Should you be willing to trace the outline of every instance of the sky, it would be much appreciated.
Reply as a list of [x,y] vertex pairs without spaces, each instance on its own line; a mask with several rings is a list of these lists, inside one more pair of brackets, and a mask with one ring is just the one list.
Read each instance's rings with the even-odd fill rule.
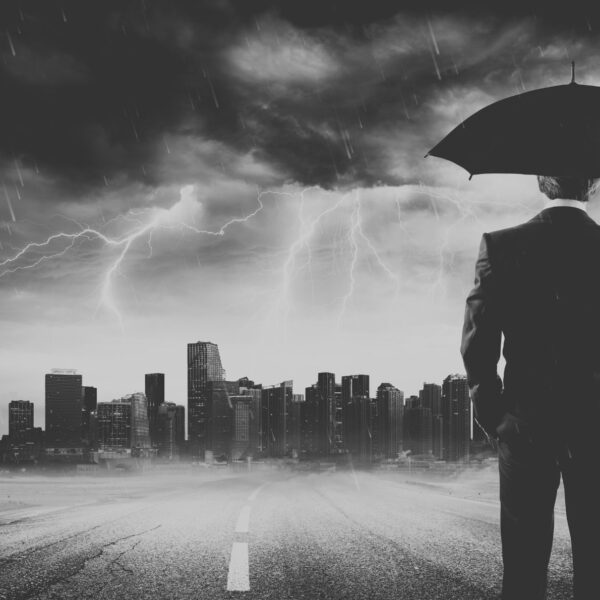
[[[186,405],[186,344],[200,340],[218,343],[228,380],[247,376],[268,386],[292,378],[297,394],[315,381],[319,371],[370,374],[372,393],[381,382],[391,382],[410,396],[426,382],[441,382],[447,374],[464,371],[459,351],[465,297],[472,285],[480,234],[528,220],[544,207],[534,176],[482,175],[471,179],[458,165],[424,154],[465,118],[493,101],[535,88],[569,82],[572,59],[580,83],[600,84],[600,18],[590,13],[534,13],[524,8],[483,9],[467,4],[450,12],[429,2],[386,3],[374,1],[348,11],[344,2],[194,1],[43,1],[3,2],[0,16],[0,434],[7,431],[7,403],[24,398],[36,403],[36,425],[43,425],[44,374],[55,368],[75,368],[104,402],[144,388],[144,373],[163,372],[166,376],[166,400]],[[592,199],[589,213],[598,220],[600,211]]]

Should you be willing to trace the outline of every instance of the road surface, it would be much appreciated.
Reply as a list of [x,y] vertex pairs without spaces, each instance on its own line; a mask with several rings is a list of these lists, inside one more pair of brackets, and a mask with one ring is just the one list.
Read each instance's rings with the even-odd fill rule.
[[[346,472],[316,473],[269,472],[250,475],[225,472],[194,472],[107,478],[49,478],[20,476],[0,478],[0,599],[206,599],[257,599],[484,600],[498,597],[501,572],[498,509],[493,480],[411,480],[396,472],[374,474]],[[570,551],[564,511],[558,507],[549,599],[570,599]]]

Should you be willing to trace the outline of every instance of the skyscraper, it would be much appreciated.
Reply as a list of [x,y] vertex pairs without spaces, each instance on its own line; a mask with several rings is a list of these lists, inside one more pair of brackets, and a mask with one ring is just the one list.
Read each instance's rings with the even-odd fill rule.
[[179,453],[183,451],[185,440],[185,407],[182,405],[176,405],[175,420],[175,435],[176,443]]
[[225,372],[222,366],[218,346],[211,342],[198,342],[188,344],[187,362],[188,378],[188,435],[191,451],[194,458],[203,460],[207,446],[209,432],[208,427],[209,412],[208,381],[225,381]]
[[369,393],[369,375],[350,375],[342,377],[342,408],[343,438],[346,451],[351,455],[352,459],[361,462],[371,462],[373,455],[373,421],[375,404],[371,401]]
[[397,458],[399,452],[402,448],[403,415],[404,411],[404,393],[389,383],[382,383],[377,390],[377,420],[375,428],[378,453],[385,458]]
[[83,445],[87,447],[92,447],[95,442],[95,436],[94,427],[96,422],[94,417],[97,406],[97,388],[90,386],[83,386],[82,393],[81,433]]
[[471,430],[471,404],[467,382],[465,375],[448,375],[442,384],[442,410],[444,430],[444,459],[451,461],[465,462],[469,460]]
[[102,402],[97,405],[97,434],[98,446],[100,450],[113,451],[129,449],[131,446],[131,403],[125,400],[121,399],[110,402]]
[[34,424],[34,403],[24,400],[14,400],[9,403],[9,438],[14,442],[24,437],[28,431],[33,430]]
[[163,373],[151,373],[145,375],[145,393],[148,405],[148,415],[150,436],[151,442],[154,447],[158,442],[157,419],[159,406],[165,401],[165,377]]
[[82,376],[77,374],[75,370],[65,369],[53,369],[51,374],[46,374],[45,379],[46,440],[46,448],[74,448],[82,446],[81,428],[82,424]]
[[444,420],[442,412],[442,396],[441,398],[442,388],[438,384],[432,383],[423,383],[423,388],[419,391],[420,406],[430,410],[431,418],[432,422],[431,427],[432,451],[433,455],[438,458],[443,458],[444,438]]
[[148,454],[150,447],[150,442],[146,400],[145,394],[137,392],[109,402],[99,403],[97,409],[98,445],[101,450],[120,450],[131,449],[133,456],[144,456]]
[[293,381],[284,381],[280,385],[263,388],[261,395],[261,411],[262,415],[261,446],[268,457],[281,458],[291,454],[291,406],[293,398]]
[[164,459],[171,460],[178,456],[178,449],[176,441],[176,404],[161,402],[157,408],[154,426],[155,428],[153,444],[157,447],[159,457]]
[[212,451],[213,457],[220,460],[228,460],[231,455],[231,445],[233,437],[234,415],[233,405],[230,400],[230,396],[239,394],[239,382],[224,381],[209,381],[206,386],[207,394],[207,431],[206,450]]
[[305,389],[305,400],[300,406],[300,439],[301,454],[311,458],[319,455],[319,430],[318,389],[317,383]]
[[336,416],[335,393],[335,374],[327,372],[318,372],[317,389],[317,403],[318,419],[317,432],[319,452],[322,456],[327,456],[331,454],[335,451],[335,428]]
[[354,396],[369,397],[370,395],[370,380],[369,375],[359,374],[361,375],[350,375],[342,377],[342,402],[346,401]]

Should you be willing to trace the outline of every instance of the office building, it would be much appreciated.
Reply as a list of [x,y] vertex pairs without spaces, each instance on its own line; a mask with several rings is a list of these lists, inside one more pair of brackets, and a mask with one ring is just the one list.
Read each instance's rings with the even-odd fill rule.
[[225,372],[222,366],[218,346],[211,342],[197,342],[188,344],[187,361],[188,385],[188,438],[193,458],[203,460],[206,452],[209,435],[209,410],[208,383],[212,381],[225,381]]
[[239,394],[239,383],[235,381],[208,381],[206,386],[207,394],[207,409],[205,413],[207,417],[207,431],[206,450],[210,450],[214,459],[221,461],[229,460],[231,453],[231,446],[233,437],[234,413],[230,397]]
[[369,375],[350,375],[342,377],[341,387],[342,407],[343,437],[345,449],[350,455],[352,461],[364,463],[370,463],[373,458],[373,424],[377,406],[370,398],[370,391]]
[[376,423],[374,427],[375,436],[376,454],[387,459],[393,459],[398,458],[399,453],[402,449],[403,419],[404,409],[404,393],[389,383],[383,383],[377,388],[376,405]]
[[448,375],[442,385],[442,411],[444,431],[443,439],[444,443],[443,455],[446,460],[454,462],[469,462],[472,412],[466,376],[462,375]]
[[284,381],[280,385],[263,388],[261,392],[261,446],[263,453],[272,458],[280,458],[292,455],[291,438],[291,406],[293,398],[293,381]]
[[95,415],[97,407],[97,388],[90,386],[83,386],[82,391],[81,433],[82,441],[84,447],[91,448],[95,446],[95,426],[96,424]]
[[98,404],[96,413],[98,446],[102,450],[121,450],[130,449],[133,456],[148,456],[151,447],[150,442],[147,403],[145,393],[137,392],[112,401]]
[[179,448],[177,442],[177,407],[175,403],[161,402],[157,407],[154,428],[155,426],[155,435],[153,443],[157,449],[159,458],[170,460],[177,458],[179,454]]
[[82,421],[82,376],[77,374],[75,370],[63,369],[53,369],[50,374],[46,374],[45,378],[46,448],[82,448],[82,437],[81,433]]
[[118,399],[111,402],[104,402],[98,403],[96,416],[97,422],[97,441],[99,450],[104,451],[124,451],[131,448],[131,432],[132,406],[131,402],[126,399]]
[[34,403],[24,400],[14,400],[9,403],[9,436],[12,442],[21,438],[34,428]]
[[145,392],[148,408],[148,416],[150,436],[151,442],[153,447],[158,445],[158,433],[157,426],[158,410],[159,406],[165,402],[165,375],[162,373],[145,374]]

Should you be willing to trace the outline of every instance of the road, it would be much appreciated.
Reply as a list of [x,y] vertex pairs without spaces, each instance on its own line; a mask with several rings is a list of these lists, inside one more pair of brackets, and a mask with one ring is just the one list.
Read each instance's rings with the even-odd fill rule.
[[[207,472],[156,476],[148,475],[125,478],[5,478],[0,481],[0,574],[0,598],[21,599],[228,599],[405,599],[484,600],[498,597],[501,571],[497,500],[488,480],[459,482],[411,480],[397,473],[313,473],[269,472],[255,475]],[[570,552],[564,511],[557,509],[555,545],[551,565],[549,599],[570,599]]]

